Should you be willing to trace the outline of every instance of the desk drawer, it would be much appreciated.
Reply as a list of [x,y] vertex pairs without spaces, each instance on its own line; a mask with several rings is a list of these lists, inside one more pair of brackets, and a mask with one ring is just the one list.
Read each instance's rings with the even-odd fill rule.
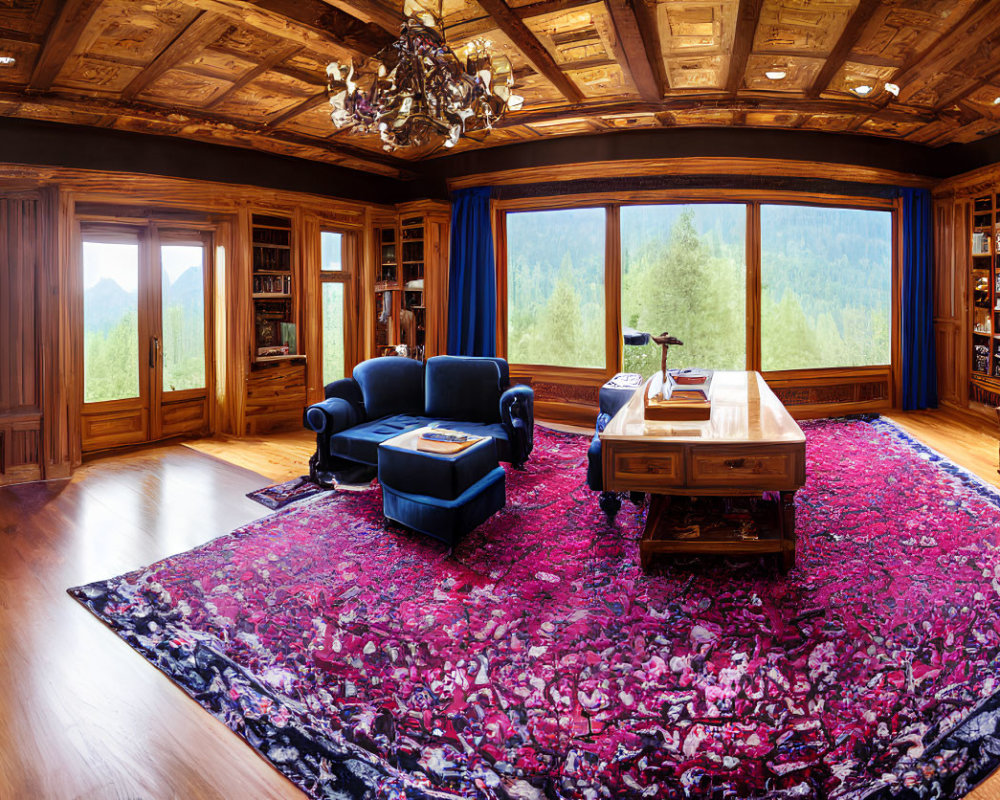
[[684,486],[683,447],[667,447],[645,448],[616,443],[609,446],[609,442],[604,442],[602,450],[606,454],[603,463],[605,489],[613,491],[627,490],[656,492],[658,488],[680,487]]
[[693,452],[690,461],[690,473],[688,477],[688,486],[721,488],[732,487],[760,489],[793,489],[796,483],[798,460],[795,453],[789,450],[770,451],[762,453],[735,449],[731,451],[714,450],[710,453]]

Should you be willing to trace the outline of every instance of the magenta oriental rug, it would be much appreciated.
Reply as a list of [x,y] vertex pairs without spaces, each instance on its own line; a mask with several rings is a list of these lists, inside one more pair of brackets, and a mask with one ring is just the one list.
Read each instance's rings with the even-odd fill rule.
[[641,572],[636,548],[644,511],[627,504],[611,527],[584,483],[586,437],[540,430],[526,470],[508,472],[508,506],[449,552],[435,541],[384,523],[380,491],[313,496],[193,550],[122,576],[71,590],[71,594],[309,795],[316,798],[581,798],[778,798],[961,797],[1000,762],[1000,511],[994,491],[878,418],[807,422],[808,482],[795,499],[800,537],[796,568],[783,576],[772,562],[705,558],[661,562],[654,575]]

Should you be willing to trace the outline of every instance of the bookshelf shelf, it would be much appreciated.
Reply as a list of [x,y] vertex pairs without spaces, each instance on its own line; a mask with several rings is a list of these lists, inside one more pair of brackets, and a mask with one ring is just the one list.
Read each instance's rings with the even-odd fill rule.
[[[252,263],[251,288],[251,300],[253,308],[252,363],[305,358],[297,353],[297,339],[292,262],[292,227],[290,219],[253,213],[251,221]],[[288,348],[280,354],[273,351]]]

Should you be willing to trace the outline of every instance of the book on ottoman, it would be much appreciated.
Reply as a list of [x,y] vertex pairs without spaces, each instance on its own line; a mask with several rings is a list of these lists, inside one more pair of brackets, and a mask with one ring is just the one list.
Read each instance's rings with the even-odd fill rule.
[[422,433],[417,443],[417,449],[421,451],[445,454],[453,454],[461,451],[484,438],[482,437],[442,428],[435,428]]

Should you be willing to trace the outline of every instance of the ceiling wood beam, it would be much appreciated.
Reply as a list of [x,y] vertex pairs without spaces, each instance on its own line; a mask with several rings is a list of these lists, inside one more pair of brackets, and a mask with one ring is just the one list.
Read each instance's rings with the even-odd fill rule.
[[1000,16],[997,12],[996,3],[989,0],[981,0],[969,12],[905,69],[897,72],[892,81],[902,87],[901,98],[914,94],[912,87],[930,74],[946,72],[952,66],[980,47],[982,43],[1000,29]]
[[[522,21],[554,12],[570,10],[579,7],[593,5],[601,0],[545,0],[541,2],[510,9]],[[465,20],[445,27],[445,33],[452,40],[459,41],[480,36],[494,30],[498,27],[492,17],[486,16]]]
[[[376,25],[396,38],[400,32],[400,28],[404,18],[400,12],[375,0],[325,0],[326,4],[362,21]],[[296,0],[288,0],[291,6],[297,5]]]
[[361,19],[356,13],[345,12],[341,7],[318,0],[250,0],[255,7],[287,18],[322,35],[332,36],[340,42],[364,55],[372,55],[395,39],[399,32],[401,16],[389,32],[377,23]]
[[121,93],[121,99],[126,102],[130,102],[165,73],[204,50],[206,46],[216,40],[228,29],[232,27],[232,22],[203,11],[143,70],[133,78]]
[[800,115],[831,114],[856,116],[862,121],[870,117],[897,122],[931,122],[937,117],[931,112],[910,112],[899,109],[877,109],[870,103],[840,99],[802,100],[793,96],[783,97],[769,96],[751,97],[741,96],[736,104],[724,93],[719,92],[710,97],[703,94],[692,94],[687,96],[667,99],[661,102],[631,101],[605,101],[579,105],[570,109],[565,106],[506,114],[494,127],[505,128],[556,121],[562,118],[581,118],[614,114],[656,114],[697,110],[729,110],[737,113],[756,112],[783,113]]
[[737,22],[734,36],[733,51],[730,58],[729,69],[725,88],[730,95],[735,94],[740,88],[743,82],[750,53],[751,53],[760,16],[763,0],[740,0],[737,15]]
[[875,12],[881,4],[880,0],[860,0],[837,41],[812,84],[806,91],[806,97],[812,99],[818,98],[849,58],[851,52]]
[[970,84],[945,96],[939,100],[935,107],[935,111],[940,112],[953,105],[965,100],[972,94],[985,86],[994,83],[1000,76],[1000,67]]
[[[335,32],[326,27],[318,27],[310,22],[308,14],[302,13],[303,20],[287,17],[249,0],[181,0],[185,5],[223,17],[241,26],[251,28],[277,38],[302,45],[322,57],[346,61],[354,57],[368,57],[379,47],[384,35],[379,31],[379,41],[371,43],[362,49],[344,40]],[[245,53],[235,53],[245,58]]]
[[206,111],[216,107],[262,75],[272,70],[275,65],[284,61],[303,49],[300,45],[292,43],[283,47],[278,48],[262,61],[256,67],[245,74],[228,89],[205,106]]
[[[12,92],[0,92],[0,102],[19,102],[44,105],[61,112],[73,111],[110,116],[118,120],[129,117],[161,126],[168,117],[174,120],[179,131],[193,123],[200,127],[216,132],[218,136],[184,137],[205,140],[217,145],[234,139],[245,148],[247,137],[259,137],[262,143],[269,141],[317,148],[379,166],[379,174],[388,174],[387,167],[398,177],[409,175],[411,165],[406,160],[381,151],[369,151],[359,147],[335,143],[327,138],[315,138],[288,131],[278,132],[235,118],[205,113],[198,110],[170,108],[139,101],[128,104],[102,98],[52,93],[43,95]],[[266,147],[258,147],[263,152],[274,152]]]
[[[977,47],[981,41],[1000,23],[1000,15],[996,15],[994,0],[978,0],[961,18],[920,54],[914,57],[906,67],[897,70],[890,81],[902,87],[899,98],[885,92],[873,102],[877,109],[883,109],[895,100],[903,103],[923,84],[917,83],[929,73],[947,71],[944,62],[949,61],[954,57],[961,58]],[[852,131],[860,128],[870,117],[857,119]],[[940,114],[936,114],[934,118],[940,118]]]
[[285,122],[328,102],[329,94],[326,90],[307,99],[301,103],[287,110],[276,117],[268,121],[264,127],[268,130],[272,130],[278,128],[285,123]]
[[621,51],[621,61],[642,99],[652,102],[663,98],[663,83],[658,83],[656,72],[652,66],[659,57],[658,49],[651,54],[647,48],[647,42],[643,36],[633,4],[633,0],[604,0],[610,13],[618,46]]
[[479,0],[479,4],[493,19],[498,27],[512,42],[532,65],[538,73],[551,82],[562,95],[573,104],[584,101],[584,95],[569,77],[564,74],[550,53],[544,48],[537,38],[511,8],[502,0]]
[[49,90],[67,60],[74,51],[88,24],[102,3],[102,0],[65,0],[50,27],[28,84],[28,89],[36,91],[45,91]]

